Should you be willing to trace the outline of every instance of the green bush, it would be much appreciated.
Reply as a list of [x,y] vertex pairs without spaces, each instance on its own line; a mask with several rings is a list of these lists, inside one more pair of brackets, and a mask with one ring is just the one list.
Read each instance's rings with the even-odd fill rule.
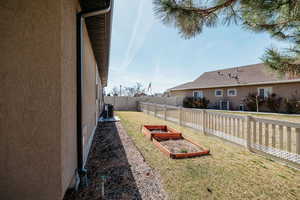
[[249,93],[245,98],[243,101],[247,109],[247,110],[252,111],[257,111],[257,104],[258,102],[258,107],[262,106],[264,103],[265,102],[264,98],[262,98],[256,95],[256,93]]
[[206,109],[208,107],[209,101],[209,100],[204,97],[202,98],[186,97],[185,97],[183,101],[183,107],[188,108],[195,108]]
[[295,97],[293,97],[289,99],[287,97],[284,102],[285,104],[285,108],[287,113],[292,114],[300,114],[300,100],[299,100]]
[[277,96],[275,93],[273,93],[268,97],[266,98],[265,103],[267,107],[268,107],[271,112],[279,112],[282,102],[282,98]]
[[193,108],[193,104],[194,98],[192,97],[185,97],[183,101],[183,107],[188,108]]

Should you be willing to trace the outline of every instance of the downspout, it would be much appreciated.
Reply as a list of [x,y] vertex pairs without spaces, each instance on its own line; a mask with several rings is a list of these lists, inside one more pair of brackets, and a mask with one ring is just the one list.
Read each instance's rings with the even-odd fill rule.
[[84,11],[77,13],[77,49],[77,105],[77,170],[79,177],[79,183],[77,183],[77,188],[80,183],[85,183],[83,184],[87,185],[87,171],[84,166],[83,157],[83,145],[82,122],[82,110],[83,88],[83,49],[84,45],[83,34],[83,23],[85,19],[86,18],[94,16],[101,15],[105,14],[111,11],[112,3],[113,0],[109,0],[109,4],[106,8],[96,9],[85,11]]

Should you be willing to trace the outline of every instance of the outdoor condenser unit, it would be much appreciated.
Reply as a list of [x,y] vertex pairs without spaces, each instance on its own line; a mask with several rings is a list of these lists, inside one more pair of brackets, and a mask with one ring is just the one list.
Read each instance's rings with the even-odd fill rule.
[[109,104],[105,104],[103,113],[103,117],[104,119],[113,118],[114,117],[114,113],[113,109],[114,111],[113,105]]

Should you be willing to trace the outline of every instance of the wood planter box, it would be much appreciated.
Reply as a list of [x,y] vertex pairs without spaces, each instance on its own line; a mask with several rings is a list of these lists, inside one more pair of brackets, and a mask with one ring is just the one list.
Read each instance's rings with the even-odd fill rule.
[[181,137],[182,134],[174,129],[171,128],[165,125],[144,125],[142,129],[142,133],[148,138],[152,140],[153,137],[166,138],[166,139],[175,138]]
[[[182,136],[175,137],[169,138],[157,136],[154,136],[152,140],[153,142],[160,150],[171,158],[175,159],[184,158],[188,158],[200,156],[209,154],[210,150],[205,149],[199,145],[190,140],[185,138]],[[194,146],[198,148],[199,150],[195,152],[171,152],[171,151],[167,146],[162,144],[164,142],[169,140],[171,140],[171,141],[176,143],[177,142],[179,143],[184,141],[185,143],[189,143]]]

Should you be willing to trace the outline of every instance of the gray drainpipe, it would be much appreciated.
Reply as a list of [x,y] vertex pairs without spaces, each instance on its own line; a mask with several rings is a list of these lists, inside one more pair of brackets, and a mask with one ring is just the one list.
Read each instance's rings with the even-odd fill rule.
[[106,14],[106,13],[110,12],[113,4],[113,0],[109,0],[109,4],[106,8],[96,9],[85,11],[79,12],[76,17],[77,17],[77,166],[77,172],[79,176],[79,179],[76,184],[76,188],[77,190],[79,185],[87,185],[87,171],[84,166],[83,157],[83,146],[82,141],[83,143],[82,136],[83,138],[82,129],[82,114],[83,80],[83,49],[84,45],[83,34],[83,25],[84,19],[89,17]]

